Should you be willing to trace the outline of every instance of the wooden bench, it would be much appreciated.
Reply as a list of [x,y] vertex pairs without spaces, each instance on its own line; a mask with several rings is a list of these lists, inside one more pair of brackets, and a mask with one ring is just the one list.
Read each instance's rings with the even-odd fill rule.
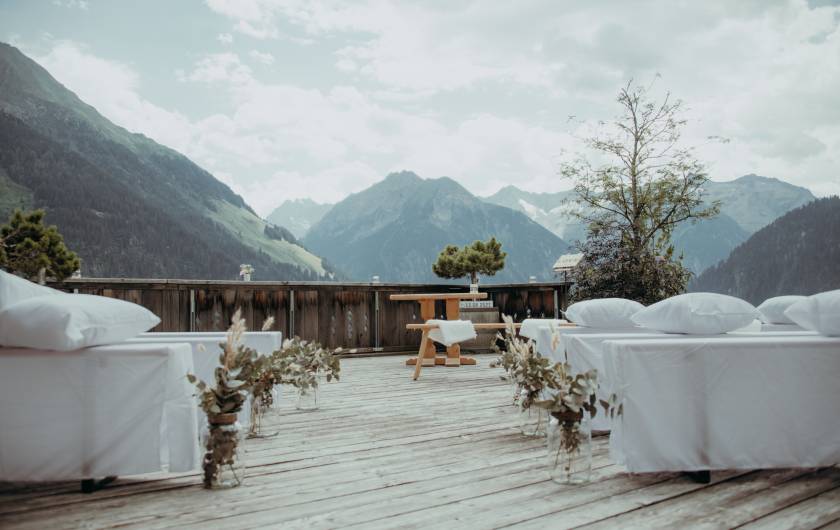
[[[415,361],[415,367],[413,380],[417,380],[422,366],[433,366],[437,364],[448,366],[459,366],[462,364],[476,364],[475,359],[463,357],[457,358],[448,357],[444,359],[433,356],[429,356],[425,353],[434,347],[429,336],[430,331],[439,327],[435,324],[421,323],[423,324],[407,324],[406,329],[410,331],[422,331],[421,341],[417,357]],[[476,331],[491,330],[503,331],[507,329],[507,324],[502,323],[476,323],[472,325]],[[557,327],[577,327],[572,323],[562,323]],[[518,332],[522,325],[521,323],[514,323],[513,326]]]
[[[407,324],[406,329],[410,331],[422,331],[422,336],[417,358],[415,362],[415,368],[413,376],[413,380],[417,380],[419,376],[422,366],[432,366],[439,364],[451,367],[476,363],[475,359],[466,357],[455,357],[439,358],[435,356],[429,356],[425,353],[430,351],[430,347],[433,348],[432,342],[428,335],[430,331],[439,327],[435,324],[421,323],[423,324]],[[477,323],[473,324],[475,331],[488,330],[496,330],[503,331],[508,327],[505,323]],[[512,325],[518,330],[522,325],[517,323]]]

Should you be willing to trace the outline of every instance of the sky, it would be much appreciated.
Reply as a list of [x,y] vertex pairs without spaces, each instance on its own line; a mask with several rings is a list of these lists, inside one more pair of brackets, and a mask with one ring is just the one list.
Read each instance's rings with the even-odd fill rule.
[[180,151],[242,195],[263,216],[286,199],[306,198],[333,203],[378,181],[391,171],[411,170],[426,178],[451,176],[475,194],[488,195],[509,184],[531,191],[555,192],[572,186],[558,175],[559,164],[581,153],[582,139],[619,113],[616,94],[629,80],[650,87],[655,98],[668,92],[685,103],[684,144],[693,148],[713,180],[729,180],[753,172],[807,187],[818,196],[840,194],[840,0],[603,1],[523,0],[335,1],[313,0],[0,0],[0,39],[18,47],[111,121]]

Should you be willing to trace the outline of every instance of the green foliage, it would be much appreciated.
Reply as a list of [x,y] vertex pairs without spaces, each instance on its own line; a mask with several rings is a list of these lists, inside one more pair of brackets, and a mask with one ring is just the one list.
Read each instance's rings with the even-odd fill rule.
[[80,261],[77,255],[67,248],[62,237],[55,226],[44,225],[45,212],[41,210],[26,212],[17,209],[10,218],[9,223],[0,227],[0,267],[34,281],[40,280],[42,270],[45,277],[62,281],[80,268]]
[[672,233],[681,223],[714,217],[719,211],[719,201],[705,206],[703,199],[703,187],[708,181],[704,166],[694,158],[692,149],[680,146],[681,129],[685,124],[680,101],[671,101],[669,93],[658,103],[649,98],[645,88],[634,86],[631,82],[621,90],[617,100],[623,111],[613,124],[586,140],[587,145],[604,163],[595,165],[583,157],[562,166],[561,175],[574,181],[578,203],[583,207],[579,217],[589,223],[588,238],[583,248],[584,258],[576,270],[578,285],[576,299],[618,296],[650,303],[683,291],[689,278],[680,261],[673,259]]
[[571,301],[614,297],[634,300],[647,305],[684,292],[692,273],[682,265],[681,260],[674,258],[670,248],[662,255],[658,255],[646,247],[637,252],[618,235],[614,233],[591,230],[585,243],[579,246],[583,257],[572,273],[574,284],[571,294]]
[[309,389],[318,387],[318,374],[324,375],[327,381],[339,380],[340,370],[340,358],[337,354],[341,349],[331,351],[323,348],[320,344],[295,337],[284,341],[282,349],[274,353],[273,366],[278,378],[282,383],[290,384],[304,391]]
[[454,245],[448,245],[439,255],[437,260],[433,265],[432,270],[438,277],[453,279],[469,276],[473,284],[478,282],[478,273],[490,276],[503,269],[505,264],[506,253],[501,250],[501,244],[494,237],[486,242],[478,241],[460,248]]

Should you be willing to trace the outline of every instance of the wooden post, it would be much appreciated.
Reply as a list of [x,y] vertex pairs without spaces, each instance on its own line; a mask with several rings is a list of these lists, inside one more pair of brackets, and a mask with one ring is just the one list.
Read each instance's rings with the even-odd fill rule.
[[375,308],[374,315],[374,348],[376,349],[380,348],[380,320],[380,292],[375,290],[374,297]]
[[290,289],[289,304],[289,339],[293,338],[295,333],[295,291]]
[[194,288],[189,290],[190,302],[189,330],[191,332],[196,331],[196,315],[195,296],[195,292]]

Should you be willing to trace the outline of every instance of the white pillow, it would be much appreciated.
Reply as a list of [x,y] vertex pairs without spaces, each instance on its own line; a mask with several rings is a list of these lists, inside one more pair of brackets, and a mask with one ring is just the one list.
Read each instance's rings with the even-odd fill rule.
[[66,294],[51,288],[42,286],[1,270],[0,271],[0,310],[23,300],[34,297]]
[[790,296],[780,296],[767,299],[760,305],[757,308],[761,314],[761,319],[764,323],[777,324],[794,324],[794,322],[784,314],[787,308],[796,303],[807,298],[806,296],[788,295]]
[[0,344],[9,347],[22,347],[49,350],[69,351],[96,345],[117,343],[149,330],[160,322],[159,318],[145,308],[129,302],[100,296],[76,294],[65,294],[61,296],[44,296],[27,299],[0,310]]
[[795,323],[806,329],[816,331],[822,335],[831,336],[840,336],[840,289],[816,294],[806,298],[792,305],[785,311],[785,315]]
[[669,333],[702,334],[721,334],[747,326],[759,315],[755,307],[743,300],[730,296],[713,293],[689,293],[672,297],[652,305],[633,315],[632,319],[636,324],[656,330]]
[[634,314],[643,309],[644,305],[635,301],[619,298],[605,298],[601,299],[583,301],[572,304],[565,312],[565,316],[570,320],[580,326],[586,327],[615,329],[632,328],[637,327],[631,319]]

